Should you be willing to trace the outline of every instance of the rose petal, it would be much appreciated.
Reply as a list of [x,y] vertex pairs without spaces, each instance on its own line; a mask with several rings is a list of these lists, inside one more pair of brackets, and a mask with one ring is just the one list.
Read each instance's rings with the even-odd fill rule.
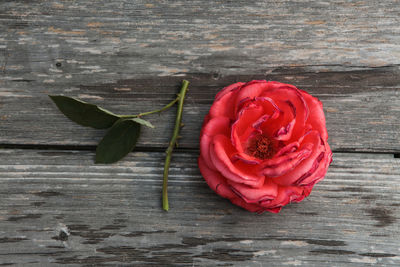
[[265,210],[262,207],[257,204],[249,203],[246,202],[242,199],[239,197],[235,197],[237,198],[233,198],[229,200],[234,204],[243,208],[251,212],[254,212],[261,213]]
[[291,171],[281,176],[272,178],[274,182],[280,185],[287,186],[293,185],[296,181],[309,171],[313,166],[314,162],[320,154],[320,153],[325,151],[325,147],[321,144],[321,140],[320,135],[317,131],[310,131],[303,136],[299,141],[301,143],[301,147],[308,143],[313,145],[313,150],[309,157],[305,159],[299,164]]
[[312,186],[316,183],[322,180],[326,174],[327,170],[332,159],[332,153],[328,144],[326,142],[325,145],[325,150],[324,155],[322,159],[317,158],[314,162],[315,165],[313,165],[312,169],[315,168],[314,172],[311,170],[309,170],[307,177],[304,173],[304,176],[299,179],[296,183],[297,184],[303,186]]
[[232,162],[236,162],[236,161],[240,160],[246,164],[255,165],[259,164],[263,161],[259,159],[258,159],[241,152],[239,152],[235,154],[231,157]]
[[198,162],[200,171],[210,188],[222,197],[229,199],[232,203],[252,212],[261,212],[262,210],[260,206],[256,204],[247,203],[242,199],[235,194],[230,188],[231,187],[227,185],[226,180],[219,172],[209,169],[201,157],[199,157]]
[[311,176],[313,174],[314,174],[319,167],[321,162],[325,155],[325,153],[323,150],[314,161],[311,168],[299,178],[292,184],[297,185],[299,185],[305,180]]
[[322,138],[325,142],[328,138],[328,135],[326,127],[325,116],[323,111],[323,107],[322,102],[321,102],[316,98],[308,94],[307,92],[300,90],[300,91],[308,105],[310,111],[310,115],[307,121],[307,123],[311,124],[313,129],[318,131],[321,135]]
[[215,99],[215,100],[219,100],[221,98],[226,94],[232,91],[238,90],[241,86],[245,84],[246,83],[241,82],[237,82],[237,83],[232,84],[224,88],[216,94]]
[[281,205],[280,207],[274,208],[265,208],[264,211],[268,211],[272,213],[279,213],[281,211],[282,207]]
[[259,96],[264,91],[268,89],[268,83],[264,80],[254,80],[243,85],[237,93],[237,96],[236,101],[231,103],[231,105],[235,106],[236,108],[235,112],[238,112],[238,108],[242,105],[239,104],[244,101],[242,100],[253,99]]
[[290,143],[287,145],[281,148],[275,155],[275,157],[278,157],[286,154],[289,153],[296,151],[300,146],[300,144],[296,141],[297,142]]
[[304,160],[309,157],[312,152],[313,145],[306,143],[302,148],[295,152],[294,152],[263,162],[263,166],[262,173],[269,177],[278,177],[283,175],[287,173],[296,167]]
[[254,97],[254,102],[258,105],[262,106],[265,114],[269,114],[270,115],[272,119],[276,119],[279,115],[280,112],[282,112],[275,101],[272,99],[268,97],[256,97],[255,99]]
[[228,179],[238,183],[246,184],[258,188],[262,186],[264,182],[264,176],[259,176],[255,174],[248,169],[244,171],[237,167],[240,163],[237,164],[233,164],[230,158],[236,153],[235,149],[228,138],[222,135],[216,135],[213,139],[212,144],[210,148],[210,153],[211,159],[214,164],[216,168],[222,175]]
[[[306,152],[306,151],[311,152],[314,145],[309,143],[304,143],[293,151],[282,154],[276,154],[273,158],[269,159],[265,159],[262,163],[262,167],[268,167],[272,168],[277,166],[278,165],[287,161],[290,160],[294,159],[300,156]],[[291,146],[295,146],[298,144],[297,142],[295,143],[290,144]],[[283,148],[286,150],[290,148],[287,146]],[[282,153],[281,151],[278,152]]]
[[279,212],[280,209],[291,202],[291,200],[303,197],[304,199],[303,193],[303,189],[298,187],[290,186],[279,186],[278,189],[276,198],[270,201],[264,201],[259,204],[269,211],[274,210]]
[[220,117],[227,117],[231,119],[235,119],[235,106],[231,105],[233,104],[231,103],[235,101],[237,96],[236,91],[227,91],[229,92],[223,94],[216,100],[214,102],[210,108],[209,114],[211,118]]
[[269,180],[268,180],[259,188],[252,188],[246,185],[236,183],[228,181],[228,182],[231,186],[232,191],[246,201],[244,202],[251,203],[258,203],[262,201],[275,199],[274,198],[277,196],[278,192],[278,187],[276,184]]
[[254,101],[257,105],[259,105],[263,107],[263,114],[266,114],[262,116],[257,120],[257,121],[252,124],[253,128],[259,129],[263,123],[264,123],[268,120],[272,120],[277,119],[282,112],[277,105],[271,98],[265,97],[256,97]]
[[313,185],[309,186],[303,186],[303,196],[305,197],[309,196],[313,188]]
[[268,83],[270,90],[281,89],[279,88],[286,87],[298,90],[294,85],[283,83],[275,81],[269,81]]
[[227,117],[215,117],[217,118],[213,118],[209,119],[205,125],[203,125],[202,132],[202,136],[205,135],[212,137],[218,134],[222,134],[228,137],[230,134],[229,127],[230,129],[230,119]]
[[214,135],[220,134],[225,135],[229,135],[229,131],[230,119],[226,117],[217,117],[209,120],[203,127],[201,132],[200,145],[200,154],[203,158],[208,167],[214,170],[216,170],[212,161],[210,157],[210,145]]
[[231,135],[231,139],[232,143],[238,151],[243,152],[244,150],[244,144],[248,138],[255,130],[252,125],[263,113],[263,108],[254,104],[249,106],[248,106],[240,111],[238,118],[232,126]]
[[280,113],[279,111],[279,116],[274,119],[271,119],[261,124],[260,128],[264,134],[272,137],[276,140],[284,141],[289,140],[291,136],[294,129],[294,126],[296,122],[296,112],[294,108],[288,103],[292,103],[289,101],[277,101],[279,107]]
[[278,131],[276,131],[274,135],[273,135],[276,140],[286,141],[286,140],[290,139],[291,136],[294,128],[294,125],[296,121],[294,118],[293,120],[286,125],[281,127]]
[[[309,115],[309,109],[307,103],[299,89],[291,85],[274,82],[270,82],[269,84],[271,88],[270,90],[263,92],[262,96],[269,97],[278,103],[279,101],[278,105],[281,109],[282,101],[287,103],[286,104],[294,111],[296,119],[296,123],[293,127],[298,130],[292,133],[291,141],[297,140],[304,133],[303,130],[306,122]],[[280,124],[285,126],[288,124]],[[295,109],[292,108],[295,107]]]
[[227,186],[226,180],[220,173],[209,168],[201,156],[198,159],[198,163],[200,171],[202,175],[211,189],[221,196],[225,198],[232,198],[236,197],[232,190],[231,191],[228,185]]
[[276,119],[279,115],[281,111],[273,100],[269,98],[263,97],[257,97],[252,100],[248,101],[240,110],[238,113],[236,122],[232,126],[231,139],[234,146],[241,152],[245,152],[245,147],[250,137],[257,133],[261,133],[260,126],[268,120],[272,119]]

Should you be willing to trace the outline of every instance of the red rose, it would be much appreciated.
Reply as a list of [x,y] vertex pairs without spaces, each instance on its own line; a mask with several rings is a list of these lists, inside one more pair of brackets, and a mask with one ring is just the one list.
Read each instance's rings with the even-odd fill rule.
[[255,80],[247,83],[235,83],[225,88],[217,94],[208,114],[204,120],[200,138],[200,155],[198,162],[201,173],[210,187],[218,194],[235,204],[253,212],[259,212],[268,211],[276,213],[280,211],[283,206],[291,202],[299,202],[309,195],[314,185],[323,179],[332,160],[332,153],[327,142],[328,134],[325,125],[325,118],[322,107],[322,103],[316,98],[292,85],[280,83]]

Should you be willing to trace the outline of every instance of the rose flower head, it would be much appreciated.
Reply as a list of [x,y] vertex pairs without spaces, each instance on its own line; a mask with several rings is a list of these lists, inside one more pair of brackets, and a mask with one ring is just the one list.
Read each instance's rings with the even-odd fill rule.
[[208,185],[218,194],[235,204],[253,212],[262,212],[266,211],[277,213],[288,203],[301,201],[310,194],[314,185],[323,179],[332,160],[332,153],[327,141],[328,135],[325,124],[325,118],[321,102],[316,98],[292,85],[271,81],[256,80],[246,83],[239,82],[226,87],[217,94],[209,112],[205,117],[200,136],[200,155],[198,160],[199,168]]

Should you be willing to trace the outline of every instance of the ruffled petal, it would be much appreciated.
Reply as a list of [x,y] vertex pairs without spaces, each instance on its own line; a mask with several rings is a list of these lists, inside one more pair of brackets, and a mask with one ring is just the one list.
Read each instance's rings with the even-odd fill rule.
[[299,164],[292,170],[281,176],[272,178],[274,182],[280,185],[285,186],[289,186],[295,184],[297,180],[303,177],[302,176],[306,174],[313,168],[315,160],[319,157],[321,153],[325,151],[325,147],[321,143],[321,139],[320,134],[316,131],[310,131],[302,137],[299,141],[301,144],[301,148],[307,145],[307,144],[311,144],[313,147],[312,153],[307,158],[302,160],[300,164]]
[[235,106],[231,103],[236,101],[237,95],[236,91],[228,91],[216,100],[214,102],[210,108],[209,114],[211,118],[220,117],[227,117],[231,119],[235,119]]
[[248,101],[242,106],[237,115],[237,119],[233,125],[232,124],[231,140],[233,144],[239,152],[245,152],[245,149],[249,142],[249,139],[260,134],[262,132],[261,125],[271,120],[276,120],[281,112],[281,111],[273,100],[269,98],[265,97],[257,97],[253,99]]
[[252,127],[258,130],[260,130],[260,128],[265,122],[277,119],[283,111],[279,108],[277,104],[271,98],[265,97],[256,97],[253,101],[253,103],[262,107],[263,109],[263,113],[264,115],[260,117],[257,121],[253,123]]
[[295,152],[289,153],[285,155],[268,160],[266,160],[261,164],[263,165],[262,169],[262,173],[268,177],[278,177],[283,175],[287,173],[292,170],[299,165],[302,161],[306,159],[312,154],[313,144],[306,143],[302,148]]
[[292,135],[293,129],[294,129],[294,125],[296,121],[294,118],[292,121],[291,121],[287,124],[283,126],[276,131],[273,136],[276,140],[285,141],[289,139]]
[[212,137],[218,134],[220,134],[224,135],[228,137],[230,136],[230,130],[229,132],[230,124],[230,119],[227,117],[215,117],[217,118],[212,118],[206,122],[203,126],[201,135],[206,135]]
[[247,154],[242,152],[238,152],[238,153],[232,155],[231,159],[233,163],[237,162],[239,160],[248,165],[257,165],[263,162],[262,161],[262,160],[251,156]]
[[244,199],[246,203],[258,203],[262,201],[271,200],[275,198],[277,196],[278,192],[278,187],[276,184],[269,180],[265,181],[265,182],[262,187],[258,188],[252,188],[246,185],[236,183],[228,181],[228,182],[231,186],[232,191],[237,194],[240,198]]
[[[291,85],[274,82],[270,82],[269,85],[271,89],[267,91],[263,92],[262,96],[269,97],[278,103],[279,102],[278,106],[281,108],[282,102],[284,102],[289,105],[294,112],[295,113],[296,121],[293,127],[295,130],[292,134],[291,138],[285,139],[293,141],[296,140],[304,134],[303,130],[309,115],[309,109],[307,103],[302,94],[300,90],[295,87]],[[282,126],[286,126],[288,124],[281,124]]]
[[325,141],[328,139],[328,135],[326,127],[325,116],[323,110],[323,106],[321,101],[320,101],[316,98],[308,94],[307,92],[300,90],[305,100],[306,101],[310,111],[310,115],[308,118],[307,123],[311,124],[312,128],[320,133],[322,139]]
[[279,115],[274,118],[267,120],[261,124],[260,128],[263,134],[267,135],[276,140],[283,141],[289,140],[292,135],[296,121],[296,111],[290,101],[275,101],[279,107]]
[[286,154],[291,153],[297,150],[300,146],[300,145],[297,141],[288,144],[280,149],[275,155],[275,157],[279,157]]
[[297,186],[298,185],[305,186],[312,186],[316,183],[322,180],[324,177],[332,160],[332,153],[328,144],[326,142],[325,144],[325,152],[321,152],[321,153],[314,162],[312,168],[300,178],[296,181]]
[[264,210],[261,206],[257,204],[249,203],[245,202],[242,198],[238,197],[235,198],[230,199],[230,201],[234,204],[243,208],[251,212],[253,212],[262,213]]
[[267,82],[264,80],[255,80],[250,82],[249,82],[241,86],[240,90],[237,91],[237,97],[235,102],[231,102],[231,105],[235,106],[235,112],[238,112],[238,110],[241,106],[243,102],[247,100],[251,100],[261,95],[263,91],[267,90],[268,88]]
[[230,189],[228,184],[226,183],[226,179],[217,171],[210,169],[204,161],[202,157],[198,157],[198,163],[200,171],[202,175],[211,189],[221,196],[225,198],[232,198],[236,197],[236,196],[231,189]]
[[212,144],[210,148],[210,153],[211,159],[214,164],[216,168],[222,175],[228,179],[238,183],[242,183],[258,188],[262,186],[264,182],[264,176],[259,176],[252,172],[251,173],[249,168],[245,171],[239,168],[242,167],[239,162],[233,164],[231,160],[232,155],[236,154],[237,152],[230,142],[228,138],[222,135],[218,135],[213,138]]
[[279,212],[282,207],[288,204],[293,201],[293,202],[297,202],[295,200],[302,198],[303,199],[304,197],[302,188],[293,186],[279,186],[278,189],[277,193],[277,197],[272,200],[270,200],[262,201],[260,204],[263,208],[269,211],[275,212]]
[[241,86],[245,84],[246,83],[241,82],[237,82],[237,83],[232,84],[224,88],[216,94],[215,99],[215,100],[219,100],[220,99],[226,94],[232,91],[238,90]]
[[203,126],[201,133],[200,142],[200,154],[203,158],[208,167],[214,170],[216,170],[212,161],[210,157],[210,145],[214,136],[218,134],[229,135],[230,118],[224,117],[216,117],[208,120]]
[[243,152],[245,143],[249,137],[255,130],[252,126],[253,123],[259,119],[259,117],[263,115],[263,108],[260,106],[254,104],[242,109],[239,113],[238,119],[233,123],[231,133],[231,139],[232,143],[238,151]]

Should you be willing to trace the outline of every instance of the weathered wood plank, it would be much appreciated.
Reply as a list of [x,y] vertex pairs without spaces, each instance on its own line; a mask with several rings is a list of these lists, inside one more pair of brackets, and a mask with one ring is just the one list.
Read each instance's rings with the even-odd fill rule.
[[158,266],[171,264],[185,266],[300,266],[398,266],[400,262],[399,240],[400,198],[400,160],[391,155],[349,154],[336,153],[326,179],[316,186],[310,197],[301,203],[289,205],[279,215],[269,214],[256,215],[236,207],[213,193],[202,179],[197,169],[196,154],[175,153],[170,175],[170,213],[163,212],[160,203],[161,179],[164,153],[131,153],[127,160],[113,165],[92,165],[94,153],[78,151],[21,150],[0,150],[0,264],[34,264],[42,266],[60,264],[100,265],[105,264],[130,264]]
[[[331,145],[337,151],[400,152],[400,22],[398,1],[261,1],[84,1],[5,1],[0,1],[0,145],[45,145],[94,146],[104,133],[76,126],[63,117],[48,100],[46,94],[62,94],[74,96],[102,105],[118,113],[129,111],[135,113],[162,106],[172,99],[182,78],[190,79],[192,84],[185,107],[182,147],[197,148],[201,122],[218,90],[232,82],[264,79],[292,83],[315,94],[324,102]],[[266,214],[258,216],[235,207],[211,192],[200,177],[194,154],[175,153],[171,170],[170,193],[171,211],[165,214],[160,208],[160,197],[163,154],[136,152],[120,163],[111,166],[93,165],[93,152],[40,150],[0,150],[0,264],[61,265],[92,265],[113,264],[205,266],[280,266],[284,265],[325,266],[396,266],[400,264],[399,237],[399,160],[391,155],[337,154],[325,181],[317,185],[312,195],[302,203],[289,206],[278,215]],[[175,111],[171,110],[162,115],[149,118],[158,126],[155,130],[145,130],[139,145],[152,148],[166,146],[172,127]]]
[[[186,76],[193,84],[186,107],[185,119],[187,127],[183,133],[182,147],[196,147],[200,123],[218,89],[236,80],[247,81],[254,77],[293,83],[316,94],[325,102],[332,145],[333,149],[343,151],[363,151],[400,152],[399,106],[400,22],[398,1],[304,1],[215,1],[208,3],[201,1],[117,1],[33,1],[28,4],[24,1],[0,1],[0,143],[11,144],[95,145],[103,133],[83,129],[66,121],[49,102],[45,95],[49,93],[71,95],[102,104],[118,112],[147,110],[169,101],[177,90],[178,80]],[[168,112],[156,130],[145,131],[140,146],[166,146],[174,112]],[[181,76],[170,81],[169,76]]]
[[[329,142],[335,151],[373,151],[398,153],[400,149],[400,71],[398,67],[389,67],[376,69],[344,71],[318,71],[300,68],[278,69],[267,75],[247,75],[223,76],[215,78],[210,75],[193,74],[184,77],[192,81],[184,109],[183,121],[186,125],[182,132],[183,137],[180,143],[182,147],[197,148],[201,123],[210,106],[217,91],[235,81],[248,81],[252,79],[266,79],[292,83],[318,97],[323,101],[327,120],[327,126],[330,137]],[[79,97],[84,100],[101,105],[117,113],[133,114],[158,108],[171,101],[178,90],[181,77],[150,77],[146,79],[121,80],[115,83],[79,85],[79,89],[72,91],[63,85],[51,85],[36,91],[38,85],[18,85],[18,91],[8,87],[16,87],[10,83],[5,87],[0,87],[0,109],[2,116],[0,127],[0,144],[41,144],[64,145],[96,145],[103,135],[105,131],[94,130],[76,125],[61,114],[47,96],[47,94],[62,94]],[[176,110],[172,109],[160,116],[154,115],[148,118],[156,125],[156,129],[145,129],[139,141],[139,146],[154,147],[166,147],[171,134]]]
[[[377,0],[359,1],[324,0],[311,2],[306,0],[292,1],[214,1],[210,4],[200,0],[194,1],[118,0],[112,1],[30,1],[0,1],[0,37],[4,43],[1,47],[8,59],[5,73],[20,72],[20,78],[51,82],[61,79],[66,80],[80,76],[84,80],[105,82],[132,75],[132,73],[147,73],[165,75],[198,72],[218,72],[237,74],[289,64],[304,65],[319,65],[382,66],[400,64],[400,36],[399,19],[400,7],[397,0],[381,1]],[[57,60],[63,65],[61,69],[56,66]],[[36,76],[37,72],[46,76]]]

